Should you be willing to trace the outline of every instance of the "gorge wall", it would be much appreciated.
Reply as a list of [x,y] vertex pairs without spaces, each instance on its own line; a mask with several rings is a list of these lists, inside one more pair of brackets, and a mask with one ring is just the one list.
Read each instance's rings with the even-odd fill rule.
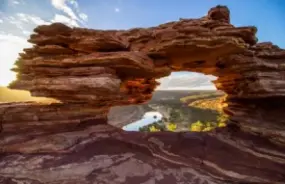
[[[204,184],[211,183],[285,183],[285,116],[284,112],[285,92],[285,64],[285,51],[270,43],[257,43],[255,27],[236,27],[230,24],[230,13],[227,7],[218,6],[209,10],[208,15],[199,19],[184,19],[149,28],[138,28],[127,30],[95,30],[80,28],[71,28],[59,23],[36,27],[29,40],[35,46],[24,50],[16,64],[17,80],[10,84],[9,88],[28,90],[33,96],[54,98],[61,101],[61,103],[44,104],[31,102],[0,104],[1,124],[0,143],[1,147],[0,164],[0,183],[47,183],[51,184],[64,183],[99,183],[199,183]],[[107,115],[111,106],[138,104],[143,103],[150,99],[153,91],[158,84],[155,79],[169,75],[173,71],[190,71],[213,75],[218,77],[214,83],[218,89],[227,93],[224,110],[230,117],[230,124],[225,128],[217,129],[211,132],[193,133],[175,133],[167,132],[155,133],[125,132],[118,128],[108,124]]]

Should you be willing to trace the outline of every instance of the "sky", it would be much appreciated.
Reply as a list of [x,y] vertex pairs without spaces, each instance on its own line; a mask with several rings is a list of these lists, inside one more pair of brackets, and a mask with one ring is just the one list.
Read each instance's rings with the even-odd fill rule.
[[[22,49],[32,45],[26,41],[36,26],[56,22],[61,22],[73,27],[82,27],[98,29],[127,29],[137,27],[148,27],[153,26],[182,18],[199,18],[205,15],[210,8],[220,4],[228,6],[231,12],[231,23],[236,26],[244,26],[253,25],[258,28],[257,36],[260,42],[266,41],[270,41],[282,48],[285,48],[285,0],[80,0],[79,0],[0,0],[0,85],[5,86],[15,78],[15,74],[10,70]],[[158,80],[163,83],[157,89],[216,89],[210,81],[216,79],[212,76],[206,76],[201,74],[186,72],[180,72],[178,73],[173,73],[168,77]]]

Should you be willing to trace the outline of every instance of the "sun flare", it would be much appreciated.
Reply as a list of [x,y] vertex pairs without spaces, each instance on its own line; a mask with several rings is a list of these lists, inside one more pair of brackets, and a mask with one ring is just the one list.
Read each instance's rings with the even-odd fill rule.
[[8,68],[6,69],[1,66],[0,73],[1,73],[0,82],[0,86],[4,86],[5,87],[9,85],[10,83],[16,79],[16,74],[14,72],[10,71],[10,68]]
[[27,42],[26,38],[21,37],[8,34],[1,34],[0,32],[0,51],[1,49],[0,56],[0,86],[8,86],[12,81],[16,79],[16,73],[12,72],[10,68],[13,68],[15,62],[19,56],[19,53],[25,48],[27,48],[32,46],[31,44]]

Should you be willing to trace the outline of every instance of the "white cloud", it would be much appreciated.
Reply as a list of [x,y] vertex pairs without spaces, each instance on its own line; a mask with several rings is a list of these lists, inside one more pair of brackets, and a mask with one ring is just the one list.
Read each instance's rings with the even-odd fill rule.
[[32,15],[20,13],[18,13],[16,14],[19,19],[17,19],[27,23],[32,23],[36,25],[46,25],[51,23],[49,22],[44,20],[39,17]]
[[[13,16],[10,16],[4,17],[5,22],[4,29],[6,29],[6,32],[8,32],[15,35],[21,35],[26,36],[30,35],[32,31],[36,26],[41,25],[46,25],[51,24],[51,22],[46,21],[39,17],[34,15],[21,13],[17,13]],[[11,26],[12,25],[16,27],[11,27]],[[10,25],[8,24],[12,24]]]
[[22,23],[23,25],[23,21],[19,20],[19,19],[12,16],[10,16],[6,19],[8,19],[8,22],[16,26],[18,29],[23,30],[24,29]]
[[4,20],[0,19],[0,23],[3,23],[3,21]]
[[19,6],[17,5],[27,4],[22,0],[8,0],[8,5],[11,6]]
[[22,33],[27,36],[31,35],[33,33],[31,32],[26,30],[22,30]]
[[51,0],[52,5],[56,8],[56,9],[61,10],[65,13],[71,18],[75,20],[79,20],[78,19],[76,15],[72,9],[66,4],[66,0]]
[[74,8],[78,10],[79,6],[77,1],[75,0],[68,0],[68,2],[72,5],[73,5]]
[[190,87],[179,87],[163,88],[158,88],[155,90],[217,90],[217,88],[213,85],[209,85],[207,86]]
[[52,22],[60,22],[68,25],[72,27],[79,27],[78,23],[76,23],[78,22],[66,16],[58,14],[55,14],[54,18],[53,18]]
[[78,26],[78,22],[82,23],[84,26],[86,21],[87,23],[88,17],[86,14],[80,12],[79,10],[79,6],[77,1],[75,0],[51,0],[51,4],[57,9],[62,11],[72,20],[72,24]]
[[10,0],[11,3],[15,5],[21,4],[20,3],[20,2],[16,0]]
[[1,33],[0,36],[0,50],[3,52],[0,52],[0,85],[4,86],[8,85],[11,81],[15,79],[15,73],[9,70],[13,67],[14,63],[18,57],[18,53],[22,51],[24,47],[25,48],[31,47],[32,45],[26,41],[26,39],[22,37],[16,36],[9,34],[5,34]]
[[173,72],[170,76],[159,79],[158,80],[161,84],[158,86],[156,90],[180,90],[199,89],[216,89],[214,85],[211,81],[216,79],[216,77],[199,73],[189,72],[185,72],[181,73],[177,72]]
[[[18,35],[22,33],[25,36],[30,35],[30,34],[35,27],[39,25],[47,25],[51,23],[51,22],[46,21],[37,16],[28,14],[21,13],[17,13],[13,16],[8,16],[4,17],[5,22],[4,29],[5,31],[15,35]],[[9,25],[10,23],[11,25]],[[10,26],[12,25],[12,27]],[[13,27],[14,26],[16,27]]]
[[79,16],[82,20],[86,22],[88,20],[88,16],[85,14],[84,13],[80,13]]
[[115,12],[120,12],[120,9],[119,8],[115,8]]

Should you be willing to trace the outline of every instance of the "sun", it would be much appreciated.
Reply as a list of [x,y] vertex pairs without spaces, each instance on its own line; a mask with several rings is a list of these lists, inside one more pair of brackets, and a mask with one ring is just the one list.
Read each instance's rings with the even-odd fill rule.
[[8,34],[1,34],[0,32],[0,51],[1,49],[0,56],[0,86],[8,86],[12,81],[16,79],[16,73],[12,72],[11,70],[14,66],[15,61],[19,58],[19,53],[23,51],[24,48],[28,48],[32,46],[32,44],[28,43],[26,39],[21,37]]
[[4,70],[4,67],[3,69],[1,65],[0,74],[0,86],[5,86],[5,87],[9,85],[10,83],[16,79],[16,73],[15,73],[11,71],[9,70],[11,69]]
[[16,56],[14,55],[6,56],[6,58],[4,54],[1,54],[0,59],[0,86],[4,86],[5,87],[9,85],[10,83],[16,79],[16,73],[10,70],[14,67],[14,58],[17,58],[17,54]]

